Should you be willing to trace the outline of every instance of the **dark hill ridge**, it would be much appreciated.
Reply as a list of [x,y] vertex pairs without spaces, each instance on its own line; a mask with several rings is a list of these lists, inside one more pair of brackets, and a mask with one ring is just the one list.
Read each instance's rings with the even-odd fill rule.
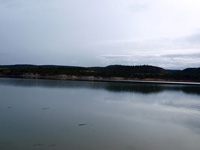
[[187,68],[182,71],[182,72],[186,74],[193,74],[200,75],[200,68]]
[[98,69],[93,69],[93,71],[98,71],[99,69],[103,76],[110,77],[117,77],[134,78],[143,78],[144,75],[149,78],[155,75],[162,75],[167,74],[169,73],[165,70],[161,68],[152,66],[145,65],[143,66],[130,66],[114,65],[110,65],[112,66],[102,67],[97,70]]
[[88,76],[96,78],[107,78],[120,77],[124,79],[138,79],[145,80],[143,79],[156,80],[181,81],[189,81],[200,82],[200,68],[189,68],[182,70],[166,70],[162,68],[154,66],[147,65],[139,66],[130,66],[116,65],[112,65],[104,67],[89,67],[69,66],[47,65],[32,65],[25,64],[21,65],[4,65],[0,66],[0,76],[3,77],[23,77],[24,75],[28,76],[29,75],[36,75],[40,77],[55,76],[61,75],[70,76],[76,76],[77,78],[82,77],[88,77]]
[[17,64],[15,65],[0,65],[0,68],[11,68],[15,69],[20,68],[82,68],[84,67],[72,66],[67,66],[53,65],[39,65],[25,64]]
[[119,71],[126,72],[130,72],[130,74],[135,73],[155,73],[164,74],[168,72],[162,68],[153,66],[146,65],[140,66],[130,66],[114,65],[110,65],[112,66],[108,66],[104,68],[107,71],[112,71],[116,72]]

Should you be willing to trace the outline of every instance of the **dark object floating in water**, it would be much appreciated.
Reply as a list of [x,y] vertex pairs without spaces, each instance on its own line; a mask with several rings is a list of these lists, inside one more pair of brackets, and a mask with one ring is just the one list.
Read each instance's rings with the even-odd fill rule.
[[49,107],[45,107],[47,108],[41,108],[44,110],[49,109]]
[[77,126],[83,126],[88,124],[80,124]]
[[13,108],[11,107],[6,107],[9,108]]
[[32,146],[43,146],[43,145],[39,143],[40,144],[35,144]]

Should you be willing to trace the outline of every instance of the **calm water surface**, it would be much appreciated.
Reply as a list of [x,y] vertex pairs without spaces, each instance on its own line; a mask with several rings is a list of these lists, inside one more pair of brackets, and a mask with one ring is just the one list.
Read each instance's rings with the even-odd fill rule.
[[140,84],[95,82],[75,81],[43,80],[21,79],[0,79],[0,149],[3,150],[199,150],[200,144],[200,86],[182,85]]

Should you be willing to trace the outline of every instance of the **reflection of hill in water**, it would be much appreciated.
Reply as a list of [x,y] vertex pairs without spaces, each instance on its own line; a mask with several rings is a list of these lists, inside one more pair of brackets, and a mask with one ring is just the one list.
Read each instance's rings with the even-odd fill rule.
[[195,86],[197,87],[191,86],[186,86],[182,88],[183,92],[189,94],[195,94],[200,95],[200,86]]
[[198,85],[172,85],[166,84],[168,85],[162,84],[152,84],[146,83],[148,84],[142,83],[127,83],[107,82],[100,82],[80,81],[76,81],[56,80],[51,80],[31,79],[2,79],[4,78],[0,79],[0,85],[10,85],[28,87],[35,87],[62,88],[82,88],[99,89],[103,89],[114,92],[132,92],[144,94],[150,94],[162,92],[167,90],[172,91],[181,91],[187,94],[195,94],[200,95],[200,86]]
[[132,83],[128,84],[130,83],[123,84],[125,83],[122,83],[118,84],[109,84],[104,88],[107,90],[114,92],[133,92],[145,94],[156,93],[162,92],[164,90],[164,86],[153,84],[146,84]]

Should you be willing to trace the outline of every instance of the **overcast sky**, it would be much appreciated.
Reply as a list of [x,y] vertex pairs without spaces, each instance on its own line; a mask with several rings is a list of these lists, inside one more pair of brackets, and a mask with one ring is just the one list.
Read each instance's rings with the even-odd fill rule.
[[51,64],[62,65],[85,66],[104,66],[113,64],[132,65],[140,65],[149,64],[171,69],[182,69],[188,67],[200,67],[200,0],[0,0],[0,65],[11,64]]

